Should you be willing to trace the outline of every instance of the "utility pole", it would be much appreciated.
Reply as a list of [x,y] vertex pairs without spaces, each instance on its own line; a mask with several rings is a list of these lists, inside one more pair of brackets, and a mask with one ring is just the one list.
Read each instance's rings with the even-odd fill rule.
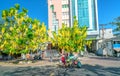
[[102,39],[104,40],[105,29],[104,26],[108,25],[106,24],[100,24],[102,31]]
[[105,36],[104,37],[105,33],[105,29],[104,26],[108,25],[106,24],[100,24],[102,31],[102,46],[103,52],[105,49],[106,53],[106,57],[108,53],[106,47]]

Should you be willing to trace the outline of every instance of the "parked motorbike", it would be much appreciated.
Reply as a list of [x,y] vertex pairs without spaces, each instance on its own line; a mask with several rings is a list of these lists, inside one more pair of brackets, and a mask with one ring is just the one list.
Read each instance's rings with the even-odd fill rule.
[[81,68],[82,64],[81,63],[78,59],[78,58],[74,56],[72,56],[68,57],[65,61],[64,63],[62,60],[61,58],[60,60],[60,65],[58,66],[61,66],[64,67],[62,66],[66,67],[70,67],[70,68],[74,67]]
[[79,59],[73,56],[71,58],[70,56],[67,60],[66,65],[69,67],[74,67],[81,68],[82,65],[81,62],[78,60]]

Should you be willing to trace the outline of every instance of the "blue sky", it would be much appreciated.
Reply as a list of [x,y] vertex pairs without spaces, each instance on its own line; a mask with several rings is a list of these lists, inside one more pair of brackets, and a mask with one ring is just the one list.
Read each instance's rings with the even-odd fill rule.
[[[118,17],[119,15],[120,17],[120,0],[98,0],[98,16],[99,24],[105,24],[110,22],[114,20],[114,18]],[[107,28],[114,28],[113,26],[111,27],[111,25],[108,25]]]
[[23,7],[27,9],[28,9],[28,13],[29,17],[36,18],[40,20],[40,21],[45,23],[47,26],[48,22],[48,16],[47,12],[48,14],[47,4],[47,0],[0,0],[0,14],[1,16],[1,11],[5,9],[10,9],[8,8],[15,6],[13,5],[17,3],[20,4],[21,9]]
[[[15,5],[13,4],[19,3],[21,7],[24,7],[28,9],[29,10],[28,14],[30,17],[39,19],[41,22],[45,22],[46,25],[48,25],[48,11],[47,4],[47,0],[0,0],[0,13],[1,15],[1,11],[5,9],[9,9],[11,7]],[[110,22],[114,20],[113,19],[119,16],[120,16],[120,9],[119,11],[120,7],[120,0],[98,0],[98,16],[99,24],[105,24]],[[107,26],[107,28],[111,28],[111,26]]]

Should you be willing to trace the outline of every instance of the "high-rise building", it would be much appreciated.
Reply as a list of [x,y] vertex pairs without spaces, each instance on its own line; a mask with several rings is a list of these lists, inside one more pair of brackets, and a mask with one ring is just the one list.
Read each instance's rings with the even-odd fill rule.
[[62,27],[62,23],[64,23],[68,25],[69,27],[70,23],[70,16],[69,18],[70,14],[69,5],[70,7],[69,2],[69,0],[48,0],[48,13],[49,21],[48,19],[49,23],[48,21],[49,25],[48,23],[48,28],[52,30],[53,31],[57,31],[59,27],[60,29]]
[[48,24],[49,22],[48,28],[52,30],[53,31],[57,31],[59,27],[60,28],[62,27],[62,23],[67,24],[68,27],[72,27],[73,21],[74,21],[74,17],[75,15],[77,19],[80,26],[82,26],[86,25],[88,28],[88,38],[97,38],[99,35],[98,20],[98,15],[97,4],[97,0],[48,0],[48,15],[49,19],[48,22],[49,20]]
[[98,21],[98,14],[97,10],[98,12],[97,7],[97,0],[70,0],[70,6],[71,10],[70,8],[71,18],[71,25],[73,22],[73,18],[75,15],[78,20],[80,26],[82,26],[86,25],[88,28],[88,35],[98,35],[99,34]]

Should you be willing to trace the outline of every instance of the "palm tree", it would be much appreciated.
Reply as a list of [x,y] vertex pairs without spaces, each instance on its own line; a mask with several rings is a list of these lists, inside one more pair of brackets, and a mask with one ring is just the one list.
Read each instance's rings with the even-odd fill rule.
[[120,16],[116,18],[115,18],[113,22],[109,23],[111,24],[116,26],[116,28],[112,31],[115,32],[116,35],[120,35]]

